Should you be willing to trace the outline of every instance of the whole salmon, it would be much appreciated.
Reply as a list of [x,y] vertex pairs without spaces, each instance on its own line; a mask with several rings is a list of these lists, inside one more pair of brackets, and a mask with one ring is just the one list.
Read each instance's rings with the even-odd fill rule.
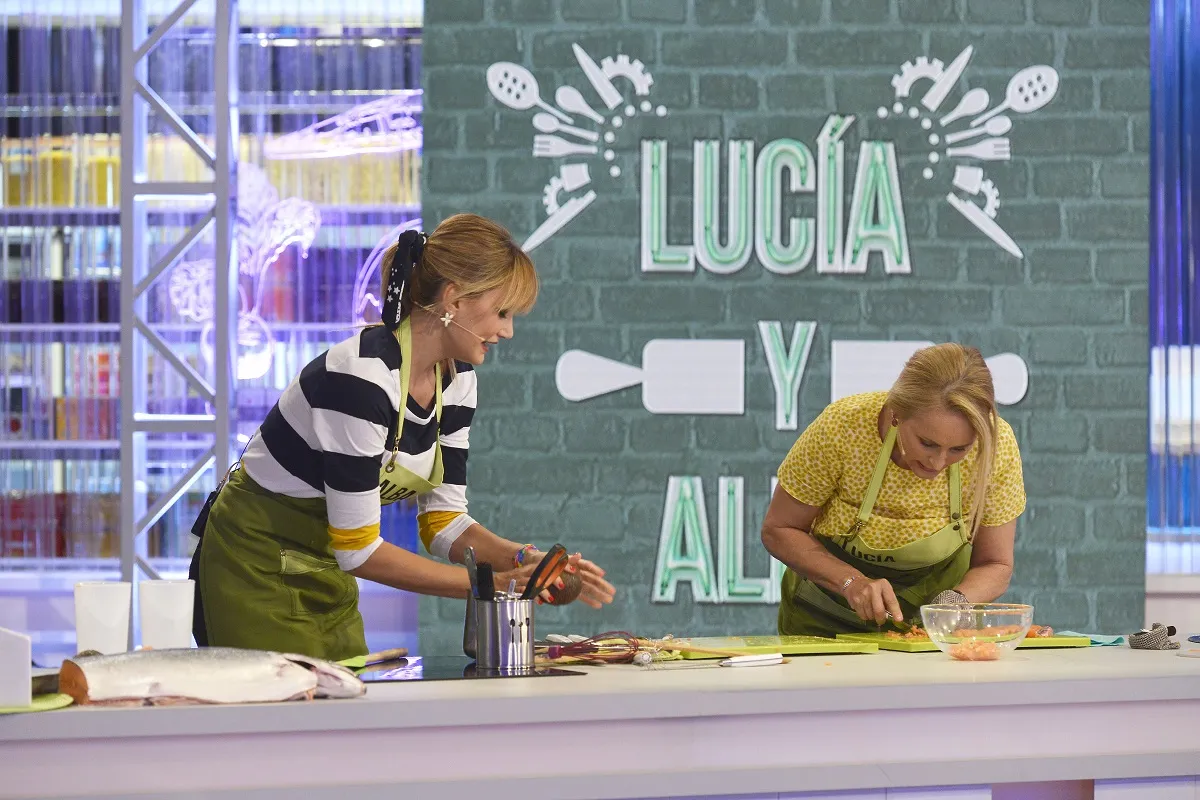
[[235,648],[209,647],[192,649],[153,649],[110,655],[80,656],[64,661],[59,674],[59,691],[71,696],[77,704],[145,705],[248,703],[279,702],[304,699],[357,697],[366,693],[366,686],[352,671],[331,662],[299,655]]

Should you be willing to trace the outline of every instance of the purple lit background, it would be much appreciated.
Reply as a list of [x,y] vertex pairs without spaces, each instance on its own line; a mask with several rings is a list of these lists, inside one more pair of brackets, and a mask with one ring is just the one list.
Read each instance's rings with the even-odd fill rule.
[[[83,182],[83,157],[119,131],[119,19],[82,16],[64,22],[40,16],[35,3],[23,0],[0,11],[0,85],[4,91],[3,156],[28,153],[36,166],[30,179],[12,180],[6,160],[5,193],[0,199],[0,625],[34,634],[36,652],[46,663],[72,651],[71,587],[77,579],[116,578],[119,483],[119,199],[109,196],[98,202]],[[238,433],[251,434],[285,386],[310,358],[353,333],[356,278],[365,259],[394,227],[420,217],[419,180],[375,187],[371,196],[358,197],[359,156],[325,160],[328,170],[314,179],[310,161],[271,161],[262,144],[396,92],[420,88],[420,27],[342,25],[333,20],[316,23],[294,11],[292,23],[276,14],[269,28],[243,15],[239,47],[241,160],[267,170],[280,199],[295,197],[316,204],[322,223],[306,256],[293,244],[261,275],[261,315],[277,341],[272,367],[263,378],[238,382]],[[201,21],[212,5],[201,0],[192,18],[168,35],[149,59],[148,82],[202,138],[212,131],[212,31]],[[217,476],[210,469],[158,523],[147,538],[149,561],[168,574],[186,570],[189,527]],[[363,587],[370,645],[416,647],[417,602],[403,592]],[[201,324],[180,315],[168,298],[169,271],[149,294],[148,322],[212,380],[199,348]],[[200,449],[206,441],[158,435],[150,441],[149,503],[188,467],[178,453]],[[206,410],[178,377],[156,367],[151,376],[152,411],[191,414]],[[152,258],[168,249],[197,217],[197,209],[178,206],[153,210],[148,231]],[[398,503],[383,510],[383,537],[409,550],[417,548],[414,507]],[[192,180],[166,137],[166,155],[148,157],[151,180]],[[76,161],[63,173],[41,167],[51,147],[76,152]],[[386,156],[415,174],[419,151]],[[211,258],[211,232],[183,260]],[[45,191],[65,174],[75,196]],[[168,126],[151,116],[150,132],[170,135]]]
[[[1194,426],[1196,397],[1194,391],[1195,348],[1200,331],[1197,321],[1195,258],[1198,190],[1200,186],[1195,151],[1199,107],[1196,102],[1200,64],[1200,1],[1156,0],[1152,5],[1150,51],[1151,75],[1151,175],[1149,293],[1151,363],[1167,348],[1181,348],[1178,361],[1166,360],[1161,368],[1152,370],[1151,397],[1158,395],[1154,384],[1179,382],[1179,389],[1162,392],[1162,412],[1175,426],[1167,426],[1166,447],[1152,447],[1148,458],[1147,525],[1151,539],[1176,539],[1195,535],[1200,517],[1200,492],[1196,492],[1197,468]],[[1190,571],[1187,564],[1173,564],[1161,571]]]

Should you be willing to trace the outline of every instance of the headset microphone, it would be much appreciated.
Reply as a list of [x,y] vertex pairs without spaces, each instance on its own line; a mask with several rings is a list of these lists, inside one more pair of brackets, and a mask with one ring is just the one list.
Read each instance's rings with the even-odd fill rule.
[[[450,316],[449,322],[466,331],[479,340],[480,343],[488,343],[487,339],[478,335],[476,332],[468,328],[455,320]],[[446,318],[437,315],[435,310],[426,306],[421,305],[420,307],[432,315],[437,316],[440,321],[445,322]]]
[[470,333],[478,339],[479,339],[480,343],[487,343],[487,339],[481,337],[476,333],[472,330],[462,325],[456,321],[452,319],[451,322],[462,329]]

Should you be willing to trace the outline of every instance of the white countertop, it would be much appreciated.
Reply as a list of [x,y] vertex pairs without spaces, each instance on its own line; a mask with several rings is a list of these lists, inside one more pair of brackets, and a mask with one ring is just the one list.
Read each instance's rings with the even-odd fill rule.
[[997,662],[955,662],[939,652],[794,657],[789,664],[765,667],[692,667],[705,662],[687,661],[651,668],[622,665],[576,668],[581,676],[459,680],[371,684],[365,698],[254,705],[129,708],[77,707],[58,712],[0,717],[0,740],[63,739],[452,727],[474,725],[553,722],[562,719],[561,708],[568,703],[575,722],[642,719],[975,706],[1019,706],[1116,701],[1200,700],[1200,658],[1181,658],[1173,651],[1143,651],[1120,647],[1020,650]]
[[[764,791],[826,790],[921,785],[918,781],[1013,781],[1012,765],[1023,763],[1035,781],[1200,773],[1200,659],[1120,647],[1017,651],[996,662],[961,663],[935,652],[794,657],[789,664],[765,667],[662,667],[609,666],[584,669],[584,676],[373,684],[364,699],[215,707],[85,708],[0,718],[0,774],[27,779],[54,774],[43,796],[182,790],[178,770],[187,768],[191,789],[309,787],[308,797],[337,796],[351,780],[358,799],[403,790],[440,798],[467,797],[487,786],[491,797],[634,798]],[[77,780],[52,765],[73,761],[106,767]],[[543,782],[555,776],[581,778],[577,788]],[[296,758],[302,751],[322,753],[319,759]],[[222,763],[222,770],[204,770],[202,763]],[[333,767],[350,759],[355,768]]]

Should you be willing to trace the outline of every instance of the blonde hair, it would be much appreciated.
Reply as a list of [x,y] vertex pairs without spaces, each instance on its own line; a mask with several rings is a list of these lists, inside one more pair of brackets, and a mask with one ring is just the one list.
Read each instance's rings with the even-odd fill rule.
[[[431,309],[445,285],[456,284],[464,299],[474,298],[502,288],[500,309],[515,314],[526,314],[535,304],[539,289],[539,281],[532,260],[515,241],[507,229],[492,220],[473,214],[462,213],[446,218],[429,236],[406,287],[402,307],[404,316],[411,314],[414,305]],[[390,245],[381,258],[381,296],[386,295],[388,282],[399,244]]]
[[947,343],[924,348],[910,358],[887,396],[886,404],[901,419],[907,419],[930,409],[954,411],[964,416],[976,434],[979,448],[969,529],[973,538],[981,519],[996,452],[996,416],[994,387],[991,372],[978,349],[954,343]]

